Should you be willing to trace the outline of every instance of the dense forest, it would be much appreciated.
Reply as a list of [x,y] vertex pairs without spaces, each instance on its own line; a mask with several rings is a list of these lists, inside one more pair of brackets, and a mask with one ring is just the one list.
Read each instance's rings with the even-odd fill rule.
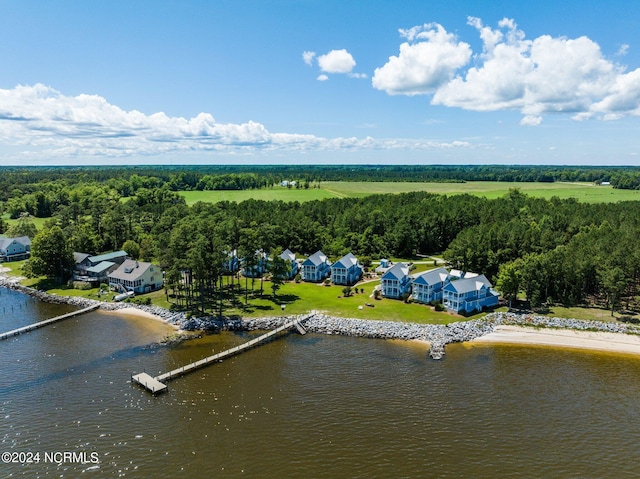
[[[315,201],[305,203],[251,200],[240,203],[197,204],[191,207],[166,183],[135,175],[85,183],[48,179],[39,190],[6,198],[5,209],[18,219],[7,233],[35,235],[33,248],[52,251],[54,261],[33,261],[36,272],[58,275],[74,250],[93,254],[123,248],[139,259],[159,262],[166,272],[167,286],[192,307],[204,307],[222,297],[226,271],[222,266],[229,251],[235,250],[249,263],[256,260],[254,253],[259,249],[278,254],[286,247],[303,256],[320,249],[335,258],[350,251],[361,257],[413,257],[417,254],[442,253],[453,267],[486,274],[507,298],[513,299],[519,290],[534,307],[550,301],[573,305],[588,302],[615,307],[635,308],[640,271],[640,202],[589,204],[568,200],[531,198],[515,190],[495,201],[468,195],[441,196],[422,192]],[[128,198],[112,186],[116,182],[136,183],[135,195]],[[49,218],[37,236],[29,214]]]
[[509,166],[491,165],[478,166],[466,165],[447,166],[437,165],[361,165],[347,166],[341,165],[219,166],[141,166],[117,167],[0,167],[0,201],[25,197],[26,211],[38,216],[47,214],[48,205],[39,205],[46,211],[36,212],[33,199],[25,196],[39,192],[45,195],[44,200],[52,204],[54,209],[64,191],[70,187],[93,185],[105,186],[125,197],[135,195],[139,189],[166,187],[172,191],[199,190],[238,190],[267,188],[287,180],[297,180],[297,187],[306,187],[324,181],[365,181],[452,182],[482,181],[521,182],[608,182],[615,188],[640,189],[640,167]]

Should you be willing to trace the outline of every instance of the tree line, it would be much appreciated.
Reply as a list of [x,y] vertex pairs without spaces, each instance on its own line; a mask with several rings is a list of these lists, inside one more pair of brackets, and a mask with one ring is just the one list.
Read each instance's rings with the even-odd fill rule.
[[[199,203],[189,208],[182,197],[165,185],[153,188],[140,187],[134,196],[126,198],[107,185],[79,185],[68,190],[52,188],[51,217],[34,240],[34,256],[40,242],[65,251],[64,255],[40,262],[34,260],[35,272],[62,276],[73,250],[94,254],[123,248],[142,260],[159,262],[166,272],[168,289],[186,307],[203,308],[227,304],[241,285],[222,268],[230,252],[235,250],[250,265],[257,249],[276,257],[287,247],[302,257],[321,249],[331,257],[337,258],[348,252],[367,258],[394,257],[411,258],[419,254],[441,253],[455,268],[486,274],[504,295],[513,300],[520,291],[534,307],[546,302],[573,304],[588,302],[602,305],[635,308],[640,270],[640,202],[588,204],[572,200],[530,198],[516,189],[495,201],[468,195],[447,196],[418,192],[395,195],[375,195],[362,198],[328,199],[306,203],[250,200],[242,202]],[[20,222],[24,228],[29,227],[29,218],[23,215]]]

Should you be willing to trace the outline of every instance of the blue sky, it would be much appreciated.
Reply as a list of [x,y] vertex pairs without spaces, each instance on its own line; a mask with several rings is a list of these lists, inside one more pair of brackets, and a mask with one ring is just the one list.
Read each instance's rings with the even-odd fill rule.
[[8,1],[0,0],[0,165],[49,164],[278,164],[282,163],[511,164],[638,165],[640,161],[640,3],[636,1],[453,1],[210,1]]

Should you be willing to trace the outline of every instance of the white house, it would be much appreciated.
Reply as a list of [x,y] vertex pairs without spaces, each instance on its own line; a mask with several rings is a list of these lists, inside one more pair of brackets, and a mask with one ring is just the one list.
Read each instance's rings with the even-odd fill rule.
[[318,251],[315,253],[302,263],[302,279],[305,281],[318,282],[323,280],[329,276],[330,272],[330,263],[326,255],[322,251]]
[[408,293],[411,288],[411,279],[409,275],[409,267],[403,263],[396,263],[384,273],[381,279],[381,289],[383,297],[394,298],[402,298],[404,294]]
[[26,236],[20,236],[22,237],[10,238],[0,238],[0,262],[9,261],[16,261],[28,258],[30,256],[31,244],[31,240]]
[[108,275],[109,285],[112,289],[119,291],[123,289],[127,291],[133,291],[138,294],[153,291],[162,288],[163,284],[163,275],[160,267],[150,263],[132,260],[125,260],[119,267]]
[[443,289],[451,280],[450,273],[443,267],[424,272],[415,277],[412,282],[412,298],[416,301],[422,303],[440,302],[443,298]]
[[492,285],[484,275],[479,275],[473,277],[452,281],[443,287],[443,303],[446,308],[454,312],[463,313],[480,312],[485,307],[490,307],[498,305],[499,293],[494,290]]
[[363,269],[358,260],[352,253],[349,253],[331,266],[331,279],[332,283],[340,285],[353,285],[362,277]]

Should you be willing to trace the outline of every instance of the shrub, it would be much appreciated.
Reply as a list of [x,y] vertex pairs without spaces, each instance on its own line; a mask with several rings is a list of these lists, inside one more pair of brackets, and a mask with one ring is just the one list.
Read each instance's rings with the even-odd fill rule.
[[73,287],[74,289],[83,290],[88,290],[92,289],[92,287],[91,283],[82,281],[73,281]]
[[435,311],[437,311],[441,312],[445,310],[445,308],[443,304],[441,303],[436,303],[435,306]]

